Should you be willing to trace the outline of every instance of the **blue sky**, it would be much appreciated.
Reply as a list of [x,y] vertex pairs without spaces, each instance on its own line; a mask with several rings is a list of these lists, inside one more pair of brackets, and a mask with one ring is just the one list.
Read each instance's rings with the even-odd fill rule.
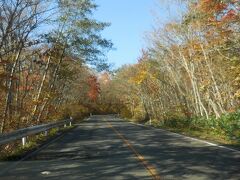
[[154,25],[154,14],[157,13],[160,19],[164,20],[168,19],[169,15],[167,8],[167,4],[165,3],[162,4],[158,3],[157,4],[158,0],[95,0],[95,4],[100,5],[94,15],[98,20],[111,23],[111,26],[104,30],[103,35],[106,39],[111,39],[116,49],[108,53],[107,57],[108,57],[110,63],[114,63],[116,68],[124,64],[131,64],[137,62],[137,58],[140,56],[141,49],[145,46],[145,42],[144,37],[147,32],[151,31]]

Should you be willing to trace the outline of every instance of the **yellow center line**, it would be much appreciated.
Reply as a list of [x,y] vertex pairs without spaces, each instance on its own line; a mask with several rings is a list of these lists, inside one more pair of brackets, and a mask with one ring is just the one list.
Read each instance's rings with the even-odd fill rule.
[[105,120],[108,124],[111,129],[113,129],[114,132],[120,137],[130,150],[134,153],[136,157],[141,163],[151,176],[154,180],[160,180],[160,176],[157,171],[156,168],[149,164],[146,159],[145,159],[143,155],[142,155],[138,152],[137,151],[127,139],[115,128],[114,128],[110,122],[105,119]]

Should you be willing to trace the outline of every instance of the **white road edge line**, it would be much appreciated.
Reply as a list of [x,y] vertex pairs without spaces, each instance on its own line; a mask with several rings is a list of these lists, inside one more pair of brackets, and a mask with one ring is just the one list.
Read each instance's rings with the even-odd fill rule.
[[234,149],[224,146],[213,143],[203,140],[202,140],[195,138],[187,136],[173,132],[167,130],[161,129],[156,128],[151,126],[147,126],[145,125],[132,122],[128,122],[128,123],[133,124],[138,126],[151,128],[159,131],[170,132],[168,133],[174,134],[178,136],[183,137],[186,139],[189,139],[204,143],[209,145],[217,147],[228,150],[235,152],[240,153],[240,151],[235,149]]

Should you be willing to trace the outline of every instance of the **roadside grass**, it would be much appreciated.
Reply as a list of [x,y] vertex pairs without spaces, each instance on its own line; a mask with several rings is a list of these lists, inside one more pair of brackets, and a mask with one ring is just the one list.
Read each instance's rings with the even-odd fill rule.
[[191,137],[200,138],[198,139],[206,140],[217,143],[223,145],[225,145],[235,147],[240,149],[240,143],[236,140],[232,140],[222,133],[217,132],[210,129],[191,128],[186,128],[180,127],[182,128],[176,127],[172,127],[161,125],[159,126],[153,126],[155,127],[165,129],[169,131],[177,133]]
[[[136,122],[157,128],[164,129],[169,131],[196,138],[209,141],[220,145],[224,145],[230,147],[240,150],[240,109],[233,113],[228,113],[223,115],[219,118],[211,117],[207,119],[203,117],[197,117],[189,119],[185,118],[174,118],[162,120],[151,120],[151,125],[149,120],[145,123],[138,119],[138,120],[134,119],[130,120],[131,121]],[[128,118],[124,118],[124,120],[129,121]]]
[[[236,111],[238,112],[226,114],[217,119],[213,117],[209,118],[210,119],[203,118],[181,119],[171,119],[160,121],[156,120],[152,120],[152,121],[151,125],[157,128],[160,128],[192,137],[195,137],[200,139],[207,140],[220,144],[233,147],[240,149],[240,111]],[[145,124],[149,125],[149,121]]]
[[25,146],[23,147],[20,140],[17,141],[13,143],[3,146],[3,147],[0,154],[0,161],[12,161],[19,160],[29,153],[33,152],[34,151],[40,147],[40,146],[49,141],[53,139],[59,134],[61,134],[75,127],[76,126],[70,126],[72,127],[58,128],[54,128],[49,131],[47,136],[44,135],[44,133],[41,133],[37,135],[32,136],[27,138],[27,142]]

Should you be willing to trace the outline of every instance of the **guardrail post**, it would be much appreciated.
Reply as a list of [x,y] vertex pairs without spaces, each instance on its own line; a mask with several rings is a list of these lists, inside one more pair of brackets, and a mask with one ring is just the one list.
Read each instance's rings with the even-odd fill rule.
[[72,119],[74,118],[70,117],[71,121],[69,123],[70,128],[72,125]]
[[22,137],[22,146],[24,147],[26,144],[26,137]]
[[46,130],[44,133],[45,137],[46,136],[48,135],[48,131]]

